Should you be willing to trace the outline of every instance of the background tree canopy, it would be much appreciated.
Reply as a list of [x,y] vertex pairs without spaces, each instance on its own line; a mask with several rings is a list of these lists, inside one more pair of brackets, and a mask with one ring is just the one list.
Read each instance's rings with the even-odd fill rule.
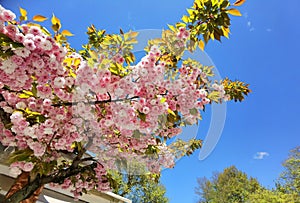
[[273,189],[268,189],[262,186],[255,178],[249,177],[243,172],[239,170],[234,166],[226,168],[223,172],[214,174],[211,179],[203,178],[197,179],[198,187],[195,188],[195,192],[199,197],[199,203],[295,203],[300,202],[299,183],[300,179],[299,172],[300,172],[299,167],[300,160],[299,151],[300,147],[299,146],[291,150],[290,154],[287,160],[283,163],[284,169],[275,188]]

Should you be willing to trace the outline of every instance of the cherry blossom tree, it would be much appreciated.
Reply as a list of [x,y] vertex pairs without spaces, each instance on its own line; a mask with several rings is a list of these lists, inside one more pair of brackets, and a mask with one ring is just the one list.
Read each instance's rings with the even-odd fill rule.
[[143,167],[149,172],[159,174],[161,169],[174,167],[176,158],[193,153],[193,151],[201,147],[201,141],[195,139],[188,142],[180,140],[168,145],[166,141],[180,134],[182,126],[197,124],[206,105],[234,100],[242,101],[250,91],[247,84],[239,81],[232,81],[227,78],[220,81],[212,81],[213,69],[191,59],[184,59],[185,51],[193,52],[198,46],[201,50],[212,39],[220,40],[223,36],[228,37],[230,24],[229,14],[240,16],[239,11],[233,7],[242,5],[244,0],[239,0],[233,4],[226,0],[195,0],[194,4],[183,17],[181,22],[169,26],[169,30],[164,30],[160,39],[151,39],[145,49],[146,54],[139,62],[135,62],[135,57],[132,51],[138,33],[131,31],[124,33],[121,29],[119,34],[108,34],[103,30],[98,30],[92,25],[88,29],[89,42],[83,46],[83,50],[76,52],[67,41],[67,37],[73,35],[69,30],[63,30],[59,19],[53,15],[51,19],[53,34],[37,23],[48,19],[38,14],[28,21],[26,9],[20,8],[20,17],[16,21],[16,14],[0,6],[0,41],[1,45],[0,56],[0,141],[3,146],[13,148],[14,152],[9,155],[10,171],[19,177],[8,192],[4,202],[34,202],[45,184],[71,190],[76,198],[90,190],[107,191],[111,189],[109,171],[121,169],[133,163],[143,163]]

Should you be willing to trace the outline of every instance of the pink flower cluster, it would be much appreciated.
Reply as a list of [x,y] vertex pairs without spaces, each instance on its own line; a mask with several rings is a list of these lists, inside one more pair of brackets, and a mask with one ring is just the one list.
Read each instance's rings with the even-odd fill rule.
[[20,175],[22,171],[29,172],[34,168],[34,163],[30,162],[27,162],[24,161],[20,162],[15,162],[10,165],[10,173],[15,176]]
[[11,56],[11,57],[0,62],[0,72],[1,82],[5,85],[9,86],[11,90],[31,90],[33,81],[39,83],[42,94],[47,95],[47,87],[45,90],[45,85],[52,81],[52,84],[56,77],[63,77],[67,75],[67,73],[62,66],[61,63],[65,56],[66,52],[65,48],[59,46],[53,39],[42,32],[38,27],[32,26],[22,25],[21,30],[15,25],[8,24],[1,29],[0,32],[6,35],[16,43],[23,45],[25,47],[11,48],[15,55]]

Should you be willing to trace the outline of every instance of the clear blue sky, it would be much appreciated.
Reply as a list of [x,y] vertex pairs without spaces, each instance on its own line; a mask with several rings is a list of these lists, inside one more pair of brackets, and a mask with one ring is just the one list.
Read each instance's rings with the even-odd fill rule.
[[[242,103],[228,103],[227,108],[227,114],[225,126],[222,136],[217,146],[211,155],[203,161],[199,161],[197,151],[193,156],[179,160],[175,169],[164,170],[162,180],[167,188],[167,194],[172,203],[192,203],[196,201],[194,190],[197,177],[210,177],[213,171],[220,171],[233,164],[248,174],[257,178],[265,186],[274,187],[274,181],[282,170],[281,163],[287,156],[289,150],[300,144],[300,110],[299,106],[300,92],[299,84],[300,80],[299,40],[300,34],[300,18],[297,12],[300,6],[300,2],[296,0],[285,1],[277,0],[249,0],[241,7],[242,17],[232,17],[232,34],[229,40],[223,40],[222,44],[217,42],[211,43],[206,47],[206,51],[216,65],[222,76],[228,76],[233,79],[239,79],[251,84],[252,94]],[[166,24],[176,23],[185,12],[185,8],[189,7],[193,1],[155,0],[150,1],[140,0],[119,0],[111,1],[89,0],[82,1],[76,0],[0,0],[3,6],[17,12],[19,6],[28,10],[29,15],[40,14],[50,17],[53,12],[62,20],[63,28],[72,31],[75,35],[70,41],[74,48],[79,48],[86,40],[85,32],[87,26],[93,23],[98,28],[103,28],[110,32],[118,32],[120,27],[124,30],[157,29],[166,28]],[[205,115],[206,120],[201,124],[203,128],[197,136],[203,139],[209,124],[210,115]],[[270,155],[258,160],[253,158],[257,152],[266,152]]]

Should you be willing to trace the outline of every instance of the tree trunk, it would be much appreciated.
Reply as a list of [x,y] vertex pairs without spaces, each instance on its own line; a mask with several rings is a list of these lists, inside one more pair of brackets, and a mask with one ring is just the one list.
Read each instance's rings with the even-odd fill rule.
[[[7,201],[13,194],[22,189],[27,185],[30,178],[30,173],[26,172],[22,172],[16,179],[14,183],[11,187],[7,193],[5,197]],[[6,202],[17,203],[34,203],[38,200],[39,196],[43,189],[43,186],[40,186],[28,197],[27,198],[23,196],[24,200],[23,198],[22,201],[18,202],[8,201]]]

